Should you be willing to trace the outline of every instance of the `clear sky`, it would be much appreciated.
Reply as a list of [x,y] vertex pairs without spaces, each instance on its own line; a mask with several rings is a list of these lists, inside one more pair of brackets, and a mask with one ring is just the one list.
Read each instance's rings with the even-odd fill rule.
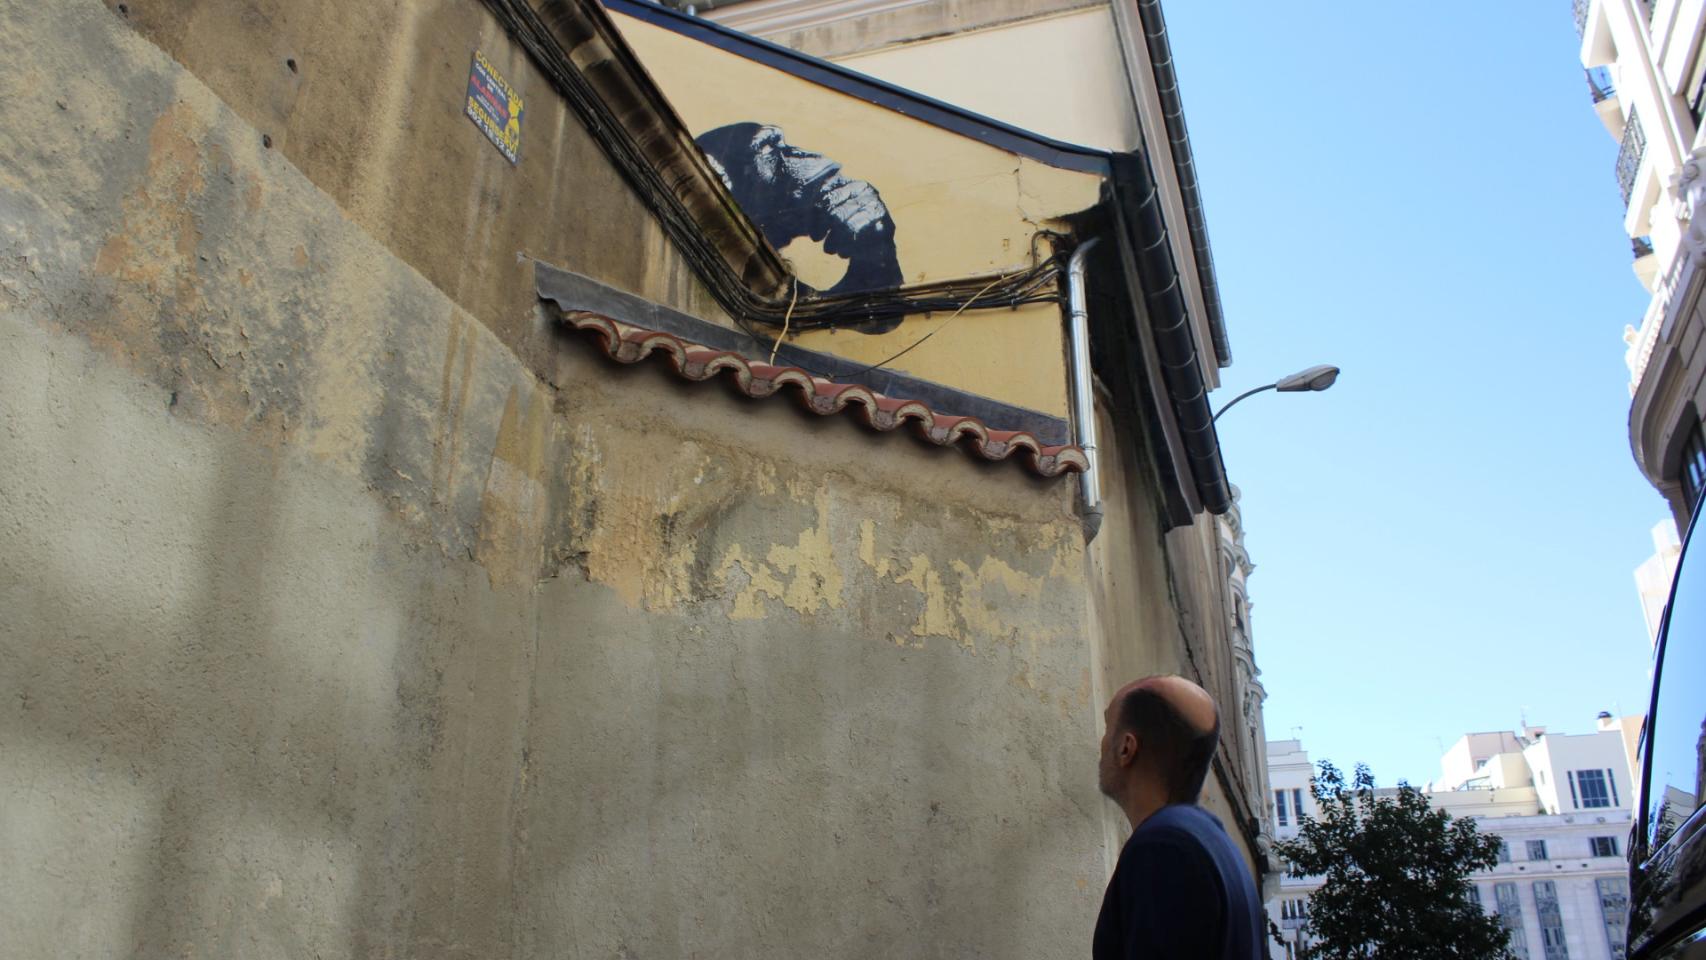
[[1329,393],[1253,396],[1219,423],[1228,474],[1243,491],[1255,649],[1267,691],[1268,737],[1301,736],[1313,759],[1370,763],[1381,784],[1437,778],[1439,753],[1464,732],[1516,728],[1523,716],[1556,732],[1588,733],[1599,710],[1644,711],[1648,649],[1632,572],[1651,552],[1650,527],[1668,514],[1629,454],[1623,326],[1639,320],[1648,298],[1634,277],[1613,168],[1617,147],[1591,108],[1567,0],[1360,4],[1173,1],[1165,8],[1200,177],[1235,361],[1215,395],[1217,407],[1242,390],[1319,362],[1345,370]]

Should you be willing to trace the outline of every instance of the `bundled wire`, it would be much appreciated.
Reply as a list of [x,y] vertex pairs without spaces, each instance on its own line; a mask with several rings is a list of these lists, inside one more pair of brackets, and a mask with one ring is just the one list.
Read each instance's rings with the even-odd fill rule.
[[[587,72],[613,70],[609,60],[596,60],[577,67],[563,43],[577,46],[599,40],[595,26],[577,5],[597,0],[541,0],[540,7],[554,22],[548,26],[528,0],[484,0],[506,31],[524,50],[579,116],[588,131],[657,218],[665,232],[723,309],[755,338],[772,339],[753,330],[751,324],[787,329],[788,333],[859,326],[924,313],[1005,308],[1058,300],[1059,256],[1038,257],[1035,242],[1045,236],[1057,250],[1064,238],[1044,231],[1032,239],[1032,265],[1021,271],[876,291],[831,295],[803,289],[794,276],[783,272],[772,297],[760,294],[734,269],[675,187],[647,154],[614,109],[589,82]],[[767,265],[779,265],[781,260],[743,216],[733,220],[742,226],[741,241],[767,253]],[[676,126],[681,126],[659,93],[650,107],[667,112]],[[628,113],[645,108],[629,102]]]
[[[852,326],[901,316],[972,309],[1011,308],[1027,304],[1058,301],[1057,280],[1061,273],[1059,258],[1052,257],[1015,273],[970,278],[941,283],[854,294],[801,296],[788,325],[796,332]],[[782,326],[767,315],[756,315],[749,318],[765,325]]]

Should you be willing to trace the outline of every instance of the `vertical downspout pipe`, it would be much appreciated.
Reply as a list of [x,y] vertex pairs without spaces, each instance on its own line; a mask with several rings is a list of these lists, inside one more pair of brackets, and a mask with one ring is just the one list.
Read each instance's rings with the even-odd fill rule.
[[1083,451],[1087,466],[1079,476],[1081,500],[1081,520],[1084,526],[1086,543],[1092,541],[1099,531],[1103,516],[1099,485],[1097,448],[1089,341],[1086,281],[1087,255],[1099,240],[1092,238],[1077,245],[1070,256],[1067,271],[1068,333],[1070,352],[1071,403],[1077,444]]

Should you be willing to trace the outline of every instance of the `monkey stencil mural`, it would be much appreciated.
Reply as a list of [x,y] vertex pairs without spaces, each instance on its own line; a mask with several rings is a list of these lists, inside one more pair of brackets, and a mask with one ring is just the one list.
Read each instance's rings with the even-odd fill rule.
[[826,293],[850,293],[898,287],[903,282],[894,239],[895,225],[877,190],[867,182],[844,177],[839,162],[786,142],[780,127],[745,122],[722,126],[695,139],[747,215],[777,250],[802,237],[822,243],[825,252],[847,259],[846,273]]

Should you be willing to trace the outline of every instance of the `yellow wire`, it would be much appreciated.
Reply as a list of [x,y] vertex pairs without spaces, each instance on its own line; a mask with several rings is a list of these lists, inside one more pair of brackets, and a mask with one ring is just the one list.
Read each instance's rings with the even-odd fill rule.
[[799,282],[796,275],[793,284],[793,291],[788,309],[785,314],[784,323],[781,333],[773,342],[772,350],[768,361],[770,365],[774,366],[776,357],[783,340],[788,335],[791,317],[797,298]]

